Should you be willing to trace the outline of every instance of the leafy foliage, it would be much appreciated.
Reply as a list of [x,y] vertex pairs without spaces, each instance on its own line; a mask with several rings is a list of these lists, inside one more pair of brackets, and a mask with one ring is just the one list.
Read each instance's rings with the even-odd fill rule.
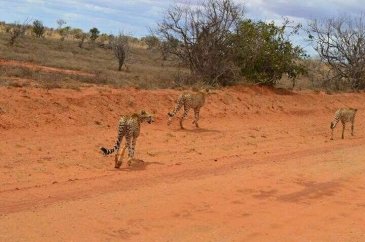
[[150,35],[146,36],[140,39],[147,45],[147,47],[149,50],[157,48],[160,46],[160,42],[159,38],[153,35]]
[[100,31],[95,27],[91,29],[90,30],[90,39],[92,42],[96,42],[95,41],[99,36]]
[[88,34],[83,32],[81,29],[75,28],[70,31],[71,32],[69,33],[73,35],[75,39],[79,40],[78,45],[81,48],[83,48],[83,45],[85,41],[88,37]]
[[34,34],[35,34],[37,38],[39,38],[43,37],[43,36],[45,32],[45,28],[43,24],[40,20],[36,20],[33,22],[33,26],[32,30]]
[[[293,45],[286,34],[287,29],[290,27],[287,20],[281,27],[277,26],[273,23],[258,22],[254,22],[250,20],[243,20],[240,24],[236,34],[232,38],[235,57],[235,63],[240,70],[241,75],[254,83],[266,85],[273,87],[285,72],[293,81],[293,87],[295,84],[295,79],[298,75],[306,72],[304,65],[300,64],[299,60],[306,56],[304,50],[301,48]],[[295,26],[292,33],[296,33],[299,27],[300,26]]]
[[71,29],[71,27],[69,26],[68,26],[58,29],[58,31],[61,37],[61,41],[63,41],[69,36]]

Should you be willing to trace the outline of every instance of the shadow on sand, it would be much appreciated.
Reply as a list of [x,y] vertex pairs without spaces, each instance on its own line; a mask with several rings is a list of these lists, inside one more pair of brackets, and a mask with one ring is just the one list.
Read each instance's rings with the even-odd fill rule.
[[118,169],[113,169],[116,171],[128,171],[126,172],[138,171],[145,170],[148,166],[153,165],[164,165],[164,163],[158,162],[144,162],[143,160],[139,159],[134,159],[131,164],[131,166],[124,166],[126,161],[123,161],[123,165],[122,167]]
[[199,128],[189,129],[183,128],[185,129],[177,129],[173,131],[180,132],[184,132],[199,133],[218,133],[222,132],[219,130],[209,129]]

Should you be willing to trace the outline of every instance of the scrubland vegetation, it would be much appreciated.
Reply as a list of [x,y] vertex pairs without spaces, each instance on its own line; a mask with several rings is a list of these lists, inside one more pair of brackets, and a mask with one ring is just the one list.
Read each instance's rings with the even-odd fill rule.
[[[282,25],[277,25],[272,22],[254,21],[246,18],[243,5],[236,4],[229,0],[205,0],[200,7],[191,7],[176,5],[169,8],[150,35],[140,38],[120,34],[115,36],[101,33],[97,27],[93,27],[87,32],[67,25],[66,21],[58,18],[56,30],[43,25],[42,20],[25,21],[11,24],[3,22],[0,25],[0,57],[3,62],[0,66],[0,81],[2,85],[17,86],[31,85],[48,88],[75,88],[90,85],[134,86],[140,88],[172,88],[195,85],[223,86],[241,83],[289,88],[306,88],[336,91],[345,90],[361,90],[365,88],[365,27],[363,23],[363,16],[353,17],[336,17],[325,20],[314,20],[304,27],[300,24],[295,24],[284,18]],[[310,57],[302,47],[294,44],[292,36],[298,36],[312,44],[318,56]],[[3,60],[8,60],[26,62],[26,65],[11,65]],[[71,70],[76,72],[65,72],[61,70],[45,70],[42,66]]]

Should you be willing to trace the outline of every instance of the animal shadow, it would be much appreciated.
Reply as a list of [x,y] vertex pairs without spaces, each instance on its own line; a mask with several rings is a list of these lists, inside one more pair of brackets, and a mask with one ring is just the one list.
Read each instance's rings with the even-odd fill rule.
[[320,183],[314,182],[303,182],[297,183],[305,187],[302,190],[295,192],[283,195],[278,197],[278,200],[286,202],[301,202],[310,199],[319,199],[323,197],[327,197],[332,196],[339,190],[340,186],[341,185],[337,182],[331,181],[327,182],[318,182]]
[[222,131],[211,129],[199,128],[189,129],[183,128],[185,129],[178,129],[175,131],[179,132],[183,132],[198,133],[219,133]]
[[130,166],[120,168],[119,170],[122,171],[129,171],[127,172],[138,171],[145,170],[148,166],[153,165],[164,165],[164,163],[158,162],[145,162],[144,160],[138,159],[133,159],[132,162]]

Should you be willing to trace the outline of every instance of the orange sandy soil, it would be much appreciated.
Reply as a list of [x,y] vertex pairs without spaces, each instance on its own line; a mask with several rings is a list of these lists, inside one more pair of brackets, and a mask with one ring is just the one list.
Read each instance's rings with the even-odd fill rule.
[[[192,123],[192,112],[185,122],[186,130],[180,130],[176,119],[171,127],[166,126],[166,115],[180,92],[171,90],[148,91],[132,89],[115,89],[92,87],[80,91],[59,89],[49,91],[35,88],[0,88],[0,241],[227,241],[365,241],[365,110],[365,93],[328,95],[310,92],[290,93],[259,88],[237,87],[228,88],[211,95],[201,113],[200,129],[195,129]],[[118,116],[143,108],[156,114],[156,123],[144,124],[137,145],[136,160],[129,169],[124,162],[120,170],[114,169],[113,156],[103,157],[98,150],[99,146],[113,146],[116,137]],[[340,140],[341,124],[335,131],[335,140],[330,141],[330,123],[336,108],[350,106],[359,108],[354,137],[350,136],[349,126],[344,140]]]

